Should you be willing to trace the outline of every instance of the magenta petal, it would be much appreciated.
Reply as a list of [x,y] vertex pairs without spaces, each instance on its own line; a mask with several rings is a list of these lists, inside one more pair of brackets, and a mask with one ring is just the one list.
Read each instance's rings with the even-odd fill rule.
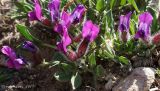
[[80,4],[78,5],[77,6],[73,12],[70,17],[72,23],[75,24],[80,22],[81,21],[86,9],[85,8],[83,5]]
[[59,42],[58,41],[57,46],[58,50],[64,53],[65,55],[67,53],[67,49],[66,46],[63,45],[63,41]]
[[48,7],[50,11],[51,18],[52,22],[58,21],[58,19],[60,15],[60,0],[52,0],[48,5]]
[[83,27],[82,32],[82,36],[85,40],[85,38],[89,40],[91,43],[94,39],[95,41],[95,39],[98,35],[99,31],[99,27],[96,25],[91,22],[93,21],[88,20],[90,21],[86,21]]
[[147,42],[147,40],[148,42],[151,35],[150,31],[150,27],[153,19],[152,15],[148,12],[145,12],[141,14],[140,13],[139,19],[139,23],[138,30],[135,36],[136,39],[140,38],[145,41]]
[[98,35],[99,31],[99,27],[97,25],[93,25],[92,27],[92,31],[94,32],[91,32],[91,36],[90,40],[92,43],[93,39],[94,41],[95,39]]
[[130,12],[126,15],[121,15],[120,18],[120,22],[118,28],[119,32],[123,32],[124,31],[129,32],[130,20],[131,14],[133,13]]
[[24,65],[25,64],[23,60],[19,58],[20,59],[15,59],[14,61],[14,65],[17,70],[22,68]]
[[15,59],[16,57],[16,55],[14,51],[8,46],[3,46],[1,50],[2,53],[6,55],[11,59]]
[[37,20],[38,20],[36,16],[34,11],[32,11],[28,13],[28,16],[30,21]]
[[63,11],[61,17],[61,24],[67,27],[68,28],[69,27],[71,23],[69,19],[70,14],[65,11]]
[[119,27],[118,25],[119,36],[122,41],[125,42],[129,39],[130,33],[129,32],[130,22],[130,18],[132,13],[130,12],[126,15],[121,15],[120,18]]
[[68,60],[75,61],[77,60],[77,53],[73,51],[68,51],[67,57],[70,59]]
[[63,25],[61,24],[56,24],[54,28],[54,31],[58,33],[62,36],[63,34],[63,30],[65,29]]
[[62,51],[65,55],[67,51],[67,46],[71,44],[71,39],[68,34],[67,28],[66,27],[63,31],[63,33],[61,43],[60,41],[57,45],[58,50]]
[[34,9],[37,19],[40,20],[42,19],[42,12],[40,4],[38,2],[35,4],[35,8]]
[[14,64],[12,60],[8,60],[7,63],[7,67],[10,68],[14,68]]
[[152,15],[148,12],[146,12],[142,13],[139,17],[139,21],[142,22],[147,23],[149,26],[151,24],[153,19]]
[[26,41],[22,44],[22,48],[29,51],[34,53],[37,52],[38,48],[37,50],[36,44],[35,46],[31,41]]
[[42,12],[41,7],[38,1],[36,0],[34,0],[35,5],[34,6],[34,10],[28,13],[28,16],[30,21],[37,20],[41,21],[42,17]]
[[68,34],[68,31],[66,30],[64,30],[64,33],[62,39],[64,41],[64,45],[67,46],[70,44],[71,44],[71,39]]
[[87,37],[89,34],[91,30],[93,23],[92,25],[92,21],[89,20],[88,22],[87,20],[83,26],[82,33],[82,37]]

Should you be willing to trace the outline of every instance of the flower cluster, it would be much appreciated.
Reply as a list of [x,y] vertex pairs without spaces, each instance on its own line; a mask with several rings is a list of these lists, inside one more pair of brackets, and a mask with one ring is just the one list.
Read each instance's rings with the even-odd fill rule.
[[[145,43],[151,42],[150,41],[151,35],[150,31],[150,27],[153,19],[152,15],[148,12],[145,12],[139,15],[138,30],[135,35],[134,38],[137,39],[141,38]],[[118,30],[119,28],[119,31],[121,40],[125,42],[129,39],[130,34],[129,31],[130,21],[131,11],[130,13],[124,16],[125,15],[120,16],[120,22]]]
[[[67,11],[67,9],[60,9],[61,4],[61,0],[50,0],[47,7],[50,16],[50,20],[43,15],[43,13],[41,5],[39,0],[32,0],[34,4],[34,8],[32,11],[28,12],[28,17],[30,21],[36,21],[41,22],[46,25],[52,27],[53,31],[57,33],[60,37],[60,41],[57,41],[56,45],[56,49],[65,55],[69,60],[74,61],[82,57],[88,52],[89,46],[98,36],[100,29],[98,25],[94,24],[91,20],[87,20],[87,18],[84,22],[83,16],[84,16],[86,11],[86,7],[82,4],[77,4],[73,11]],[[129,13],[125,15],[121,15],[120,18],[118,29],[120,39],[124,42],[126,42],[131,39],[129,38],[139,39],[143,40],[146,43],[150,43],[151,39],[153,41],[152,42],[156,44],[159,43],[160,39],[160,34],[157,34],[153,37],[151,37],[151,33],[150,28],[153,19],[152,15],[148,12],[144,12],[139,15],[138,20],[138,27],[134,37],[131,36],[130,31],[130,23],[132,12],[129,12]],[[6,55],[9,59],[7,62],[7,67],[12,68],[19,69],[25,65],[24,61],[20,58],[16,56],[15,52],[9,47],[7,46],[3,46],[2,50],[1,48],[2,53]],[[31,52],[34,54],[36,54],[38,50],[38,47],[33,44],[33,43],[29,41],[25,41],[22,46],[22,48]],[[82,30],[77,36],[73,38],[71,35],[69,30],[74,26],[79,25],[77,24],[82,24]],[[68,46],[71,46],[74,42],[78,43],[78,46],[75,51],[70,48],[69,50]]]
[[6,63],[7,67],[10,68],[14,68],[18,70],[22,68],[25,64],[24,60],[23,59],[23,58],[17,56],[15,52],[8,46],[3,46],[1,50],[1,52],[7,56],[8,58],[8,59]]
[[[26,59],[25,61],[23,57],[19,56],[17,56],[15,52],[11,47],[7,46],[3,46],[1,50],[1,51],[5,56],[6,54],[6,56],[8,59],[5,65],[9,68],[17,69],[18,70],[24,67],[27,63]],[[38,50],[36,46],[30,41],[25,41],[22,45],[22,49],[26,50],[33,53],[33,54],[37,52]]]
[[[81,4],[77,5],[73,11],[73,12],[70,13],[65,10],[62,10],[60,13],[60,7],[61,1],[59,0],[51,0],[48,5],[48,8],[50,12],[51,20],[54,25],[54,28],[53,28],[55,32],[59,33],[60,37],[61,37],[61,41],[57,42],[57,49],[67,56],[71,60],[75,60],[85,54],[86,51],[90,42],[94,41],[97,36],[99,32],[99,27],[96,25],[91,22],[93,21],[88,20],[85,22],[82,30],[82,34],[80,34],[83,38],[82,43],[81,41],[78,49],[77,52],[72,51],[68,51],[67,46],[68,46],[73,42],[71,38],[70,39],[69,30],[72,24],[73,25],[80,23],[82,20],[86,10],[85,6]],[[41,21],[43,16],[42,15],[42,11],[39,3],[38,0],[34,0],[35,5],[34,6],[34,10],[28,13],[29,19],[30,20],[36,20]]]
[[[154,30],[152,33],[158,30],[159,26],[155,25],[157,24],[156,18],[157,12],[149,7],[135,7],[138,0],[132,3],[128,1],[124,2],[108,2],[105,0],[34,0],[28,1],[22,0],[15,4],[18,8],[17,12],[21,14],[20,16],[15,13],[14,17],[23,18],[26,14],[30,24],[28,24],[28,20],[26,25],[34,25],[32,27],[21,24],[17,24],[16,28],[25,38],[31,41],[26,41],[20,46],[16,47],[24,50],[18,50],[22,53],[28,54],[21,57],[17,56],[15,52],[8,46],[3,46],[1,50],[3,54],[7,57],[6,64],[7,67],[18,70],[24,67],[36,67],[49,68],[54,67],[58,68],[57,72],[54,72],[54,77],[58,80],[63,82],[70,81],[73,89],[74,90],[80,86],[83,80],[82,79],[81,74],[86,73],[90,75],[91,74],[94,82],[93,82],[92,86],[96,86],[97,78],[101,78],[105,76],[105,69],[106,65],[104,64],[106,60],[110,61],[114,61],[116,64],[112,66],[116,66],[119,62],[119,68],[125,67],[126,64],[130,69],[134,63],[134,57],[147,57],[147,58],[152,56],[153,49],[159,47],[156,45],[160,44],[160,32],[151,36],[151,29]],[[32,32],[28,27],[32,29],[39,29],[38,33],[44,33],[38,37],[36,32]],[[123,13],[128,12],[126,15],[122,15],[119,17],[117,14]],[[116,27],[118,31],[113,31]],[[46,33],[46,37],[42,35]],[[146,10],[152,11],[151,13],[147,11]],[[21,6],[25,6],[22,9]],[[119,18],[117,21],[117,15]],[[117,26],[117,22],[120,24]],[[34,26],[35,22],[37,26]]]
[[22,48],[31,52],[35,53],[39,50],[38,49],[31,41],[26,41],[22,44]]

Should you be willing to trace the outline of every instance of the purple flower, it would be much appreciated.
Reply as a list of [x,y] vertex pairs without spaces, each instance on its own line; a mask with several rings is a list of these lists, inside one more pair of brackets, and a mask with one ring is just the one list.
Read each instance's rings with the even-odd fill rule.
[[61,41],[57,43],[57,47],[59,51],[63,52],[65,55],[67,52],[67,46],[71,44],[71,39],[68,34],[67,28],[66,27],[63,31],[63,33]]
[[63,24],[56,24],[54,28],[54,31],[58,33],[62,36],[63,36],[63,31],[68,29],[66,27],[66,26],[61,25]]
[[58,21],[58,20],[60,16],[60,0],[52,0],[48,5],[48,7],[50,11],[51,18],[52,22],[54,22]]
[[152,43],[156,45],[159,45],[160,43],[160,32],[156,33],[156,34],[152,36]]
[[28,16],[30,21],[37,20],[41,21],[42,17],[42,12],[41,7],[38,1],[39,0],[34,0],[34,10],[28,13]]
[[151,35],[150,31],[150,27],[153,19],[152,15],[148,12],[143,12],[145,13],[140,14],[139,19],[139,25],[138,30],[135,36],[135,40],[136,39],[140,38],[146,42],[148,42]]
[[83,26],[82,32],[82,36],[85,40],[86,39],[91,42],[95,40],[95,39],[98,35],[99,31],[99,27],[96,25],[91,22],[93,21],[88,20],[88,22],[87,20]]
[[3,46],[1,50],[2,53],[6,55],[9,59],[8,58],[7,64],[8,68],[14,68],[18,70],[19,69],[23,67],[25,63],[24,62],[22,58],[19,58],[17,57],[15,52],[8,46]]
[[68,59],[72,61],[73,62],[77,60],[77,53],[74,51],[70,50],[69,52],[68,50],[68,56],[67,54]]
[[72,13],[70,17],[70,19],[71,23],[76,24],[80,22],[81,21],[86,9],[84,6],[79,4],[78,6],[77,4],[77,6]]
[[69,15],[67,12],[63,11],[61,15],[61,19],[60,22],[55,25],[54,30],[54,31],[58,33],[62,36],[63,34],[63,30],[67,30],[69,27],[70,26]]
[[70,19],[70,14],[68,12],[64,11],[63,11],[61,15],[61,22],[60,22],[62,25],[67,27],[67,29],[70,25],[71,24]]
[[126,42],[129,38],[130,35],[129,30],[130,22],[130,18],[132,13],[131,12],[126,15],[121,15],[120,18],[120,22],[118,28],[120,37],[122,41]]
[[83,39],[80,44],[78,48],[77,53],[78,58],[79,58],[86,54],[90,43],[95,40],[98,35],[98,34],[100,30],[98,26],[92,23],[92,21],[88,20],[90,21],[86,21],[84,25],[83,24],[82,35]]
[[89,41],[84,39],[83,42],[82,40],[78,48],[77,53],[77,57],[79,58],[86,54],[88,50],[90,42],[87,42]]
[[34,53],[37,52],[37,47],[30,41],[26,41],[22,44],[22,48],[29,51]]
[[[60,17],[60,21],[57,23],[56,24],[54,28],[54,31],[60,33],[62,36],[63,28],[61,27],[66,26],[64,27],[68,29],[70,27],[71,23],[75,23],[74,24],[79,22],[82,18],[82,17],[85,12],[85,7],[82,5],[78,5],[71,15],[67,12],[66,11],[62,11]],[[58,17],[56,18],[57,20],[59,16],[59,10],[57,16],[58,14]],[[54,9],[53,10],[54,12]]]

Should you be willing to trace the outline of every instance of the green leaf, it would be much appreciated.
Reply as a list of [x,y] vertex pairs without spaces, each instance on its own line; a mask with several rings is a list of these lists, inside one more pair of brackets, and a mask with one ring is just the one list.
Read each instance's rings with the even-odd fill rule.
[[102,39],[106,46],[106,49],[104,51],[105,56],[112,59],[114,58],[114,51],[110,44],[107,44],[113,41],[110,39],[109,38],[107,43],[106,40],[106,39],[101,36]]
[[119,59],[119,62],[124,64],[127,65],[129,64],[129,61],[126,57],[122,56],[121,56],[117,59]]
[[69,0],[61,0],[61,8],[63,8],[66,4],[68,1]]
[[93,20],[91,21],[95,22],[96,21],[95,17],[96,19],[95,14],[95,13],[94,9],[88,8],[87,17],[86,15],[87,19]]
[[153,34],[159,31],[158,27],[158,23],[157,18],[158,20],[159,11],[158,11],[152,7],[148,7],[147,10],[152,14],[153,18],[152,27],[151,25],[151,30],[155,30],[153,31],[150,32],[153,33]]
[[104,51],[104,55],[108,58],[113,59],[114,57],[114,55],[105,50]]
[[112,9],[115,3],[115,0],[111,0],[110,5],[111,10]]
[[78,72],[76,74],[72,76],[71,81],[72,86],[73,90],[74,90],[79,87],[80,87],[82,83],[82,79]]
[[121,4],[122,6],[126,4],[126,0],[121,0],[120,6]]
[[68,73],[64,71],[59,71],[55,73],[54,76],[58,81],[62,81],[65,82],[70,80],[72,75],[71,73]]
[[107,12],[107,16],[106,14],[107,18],[106,16],[107,19],[108,27],[110,27],[111,31],[112,32],[114,28],[114,19],[112,11]]
[[83,4],[86,3],[87,0],[81,0]]
[[15,2],[16,7],[23,12],[27,13],[31,10],[33,6],[30,4],[22,2]]
[[53,56],[53,59],[52,60],[64,61],[68,61],[67,60],[64,54],[63,54],[59,52],[55,52]]
[[42,46],[53,48],[55,48],[55,46],[48,44],[47,44],[42,41],[41,41],[33,36],[31,34],[29,31],[29,30],[26,26],[19,24],[17,24],[16,27],[17,29],[26,39],[36,43]]
[[81,3],[85,4],[87,0],[78,0],[75,2],[80,3]]
[[134,35],[135,33],[135,25],[132,19],[130,22],[130,27],[131,35]]
[[[4,82],[10,79],[11,79],[11,75],[7,74],[0,74],[0,82]],[[13,74],[12,73],[12,75],[13,75]]]
[[95,52],[93,52],[89,57],[89,63],[91,66],[92,67],[96,66],[96,61],[95,56]]
[[68,72],[72,72],[74,69],[73,65],[68,63],[61,63],[61,67],[64,71]]
[[139,12],[140,12],[135,1],[136,0],[128,0],[131,5],[132,3],[132,5],[138,13]]
[[49,64],[50,65],[52,66],[50,67],[56,66],[60,64],[60,61],[54,61]]
[[99,77],[103,75],[105,71],[103,67],[101,65],[97,65],[95,72],[96,70],[96,76]]
[[96,8],[98,11],[102,11],[104,9],[105,5],[105,1],[103,0],[98,0],[96,4]]
[[35,39],[30,33],[26,26],[19,24],[17,24],[16,27],[19,32],[27,39],[31,41],[34,41]]
[[25,14],[15,14],[11,16],[11,19],[23,19],[27,17],[27,15]]

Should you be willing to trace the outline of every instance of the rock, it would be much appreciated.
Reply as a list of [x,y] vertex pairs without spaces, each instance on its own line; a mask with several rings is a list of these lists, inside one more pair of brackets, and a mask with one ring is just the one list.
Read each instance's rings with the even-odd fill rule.
[[110,91],[113,87],[117,79],[114,75],[110,73],[111,74],[108,74],[105,78],[105,79],[107,82],[105,85],[105,89],[108,91]]
[[114,82],[111,78],[105,85],[105,89],[108,91],[110,91],[112,88],[114,84]]
[[135,69],[134,69],[132,73],[127,77],[123,80],[118,83],[118,85],[114,86],[112,90],[113,91],[147,91],[151,88],[150,87],[154,81],[155,79],[155,69],[147,67],[140,67]]

